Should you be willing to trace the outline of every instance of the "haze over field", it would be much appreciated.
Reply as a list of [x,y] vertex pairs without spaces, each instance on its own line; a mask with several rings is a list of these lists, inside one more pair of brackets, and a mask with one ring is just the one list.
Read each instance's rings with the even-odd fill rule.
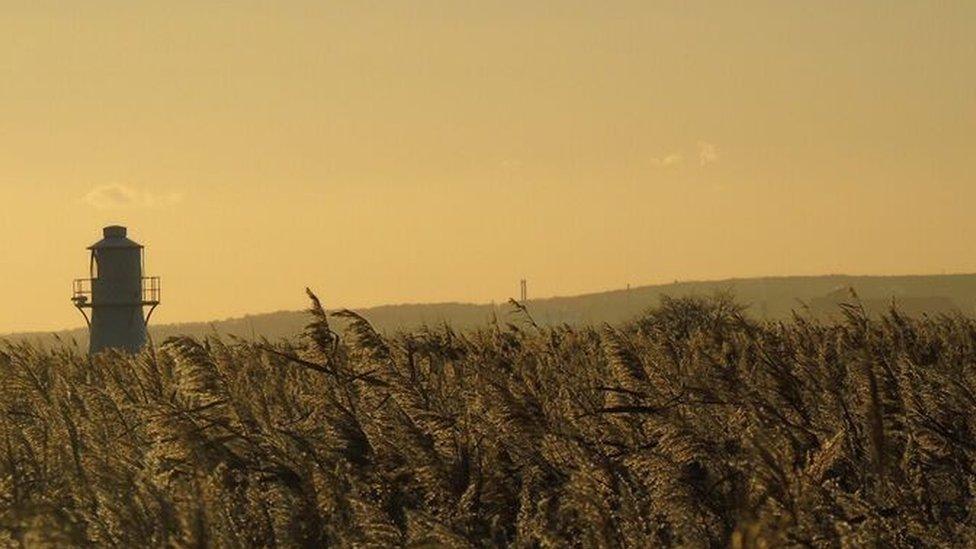
[[[749,319],[788,322],[797,314],[805,318],[834,322],[843,318],[843,304],[860,304],[871,319],[887,313],[894,304],[900,313],[914,318],[971,315],[976,309],[976,274],[963,275],[861,277],[839,276],[765,278],[694,282],[681,282],[572,296],[528,300],[525,305],[534,322],[543,327],[622,325],[646,315],[648,311],[663,306],[669,299],[731,297]],[[446,327],[461,331],[491,330],[510,324],[527,325],[521,313],[511,303],[418,303],[362,308],[355,310],[382,334],[393,334]],[[148,335],[157,343],[175,336],[241,338],[247,340],[298,341],[312,318],[306,311],[284,311],[191,323],[151,324]],[[63,331],[8,334],[0,333],[0,337],[15,342],[29,342],[45,347],[57,347],[66,342],[87,349],[89,331],[84,328]],[[349,326],[345,318],[332,317],[333,326],[340,332]]]
[[306,306],[301,289],[313,285],[332,306],[367,306],[387,303],[503,300],[517,294],[518,279],[526,277],[533,297],[573,294],[679,280],[824,273],[879,274],[975,272],[976,180],[972,166],[976,120],[976,3],[966,0],[926,3],[867,0],[853,2],[503,1],[484,3],[435,0],[339,3],[303,1],[213,3],[99,0],[75,4],[7,1],[0,12],[0,303],[0,332],[49,331],[83,323],[68,301],[70,279],[86,275],[86,248],[108,223],[129,224],[133,238],[147,245],[149,274],[163,275],[163,303],[153,323],[204,320]]

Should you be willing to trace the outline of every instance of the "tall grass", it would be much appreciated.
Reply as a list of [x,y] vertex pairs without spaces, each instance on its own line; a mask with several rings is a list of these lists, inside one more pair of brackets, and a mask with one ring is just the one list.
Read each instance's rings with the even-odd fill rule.
[[6,546],[484,546],[553,547],[976,546],[974,459],[976,455],[976,322],[960,317],[908,319],[895,312],[872,321],[855,305],[847,308],[845,321],[829,325],[798,316],[791,322],[773,324],[750,321],[730,299],[673,299],[626,326],[540,328],[523,309],[482,331],[459,333],[446,326],[387,338],[351,311],[337,312],[350,326],[338,335],[318,300],[312,295],[311,323],[300,341],[287,343],[173,339],[136,357],[107,353],[90,359],[68,347],[51,352],[8,343],[0,352],[0,544]]

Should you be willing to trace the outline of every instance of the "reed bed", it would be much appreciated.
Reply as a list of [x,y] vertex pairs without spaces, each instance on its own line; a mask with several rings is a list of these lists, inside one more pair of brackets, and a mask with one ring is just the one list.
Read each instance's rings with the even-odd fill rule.
[[[976,475],[976,322],[964,317],[907,318],[893,310],[881,319],[869,318],[856,303],[845,307],[845,320],[823,323],[798,315],[790,322],[764,323],[749,319],[730,298],[671,298],[627,326],[540,327],[522,306],[483,330],[460,333],[446,326],[386,336],[351,311],[328,314],[311,293],[310,323],[301,340],[290,342],[173,338],[136,356],[108,353],[89,358],[70,345],[48,351],[7,343],[0,351],[0,546],[214,547],[389,547],[862,547],[976,546]],[[334,316],[348,327],[336,334]]]

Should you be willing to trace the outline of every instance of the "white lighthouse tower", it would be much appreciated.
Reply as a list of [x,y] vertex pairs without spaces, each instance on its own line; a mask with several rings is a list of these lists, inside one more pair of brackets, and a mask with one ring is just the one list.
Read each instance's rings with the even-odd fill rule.
[[[90,350],[92,354],[111,348],[136,353],[145,345],[147,338],[146,328],[153,311],[160,303],[159,277],[143,277],[143,246],[127,238],[127,228],[120,226],[104,227],[103,239],[88,248],[91,252],[90,267],[90,278],[74,280],[72,301],[85,317],[90,329]],[[85,309],[91,309],[91,318],[86,314]],[[149,307],[148,313],[144,314],[144,307]]]

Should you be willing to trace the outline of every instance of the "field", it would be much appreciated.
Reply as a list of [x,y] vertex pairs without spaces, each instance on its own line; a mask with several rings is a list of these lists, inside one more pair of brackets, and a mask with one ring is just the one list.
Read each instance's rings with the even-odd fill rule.
[[682,547],[845,546],[976,546],[976,475],[976,321],[959,316],[911,319],[894,312],[872,319],[852,300],[842,321],[829,322],[800,317],[776,323],[751,320],[727,297],[669,299],[628,324],[612,327],[539,327],[519,304],[487,330],[460,332],[446,326],[384,337],[351,311],[335,313],[347,328],[338,335],[315,296],[304,337],[292,343],[170,339],[136,357],[106,354],[91,358],[69,346],[47,352],[20,343],[0,346],[0,543],[5,546],[353,546]]

